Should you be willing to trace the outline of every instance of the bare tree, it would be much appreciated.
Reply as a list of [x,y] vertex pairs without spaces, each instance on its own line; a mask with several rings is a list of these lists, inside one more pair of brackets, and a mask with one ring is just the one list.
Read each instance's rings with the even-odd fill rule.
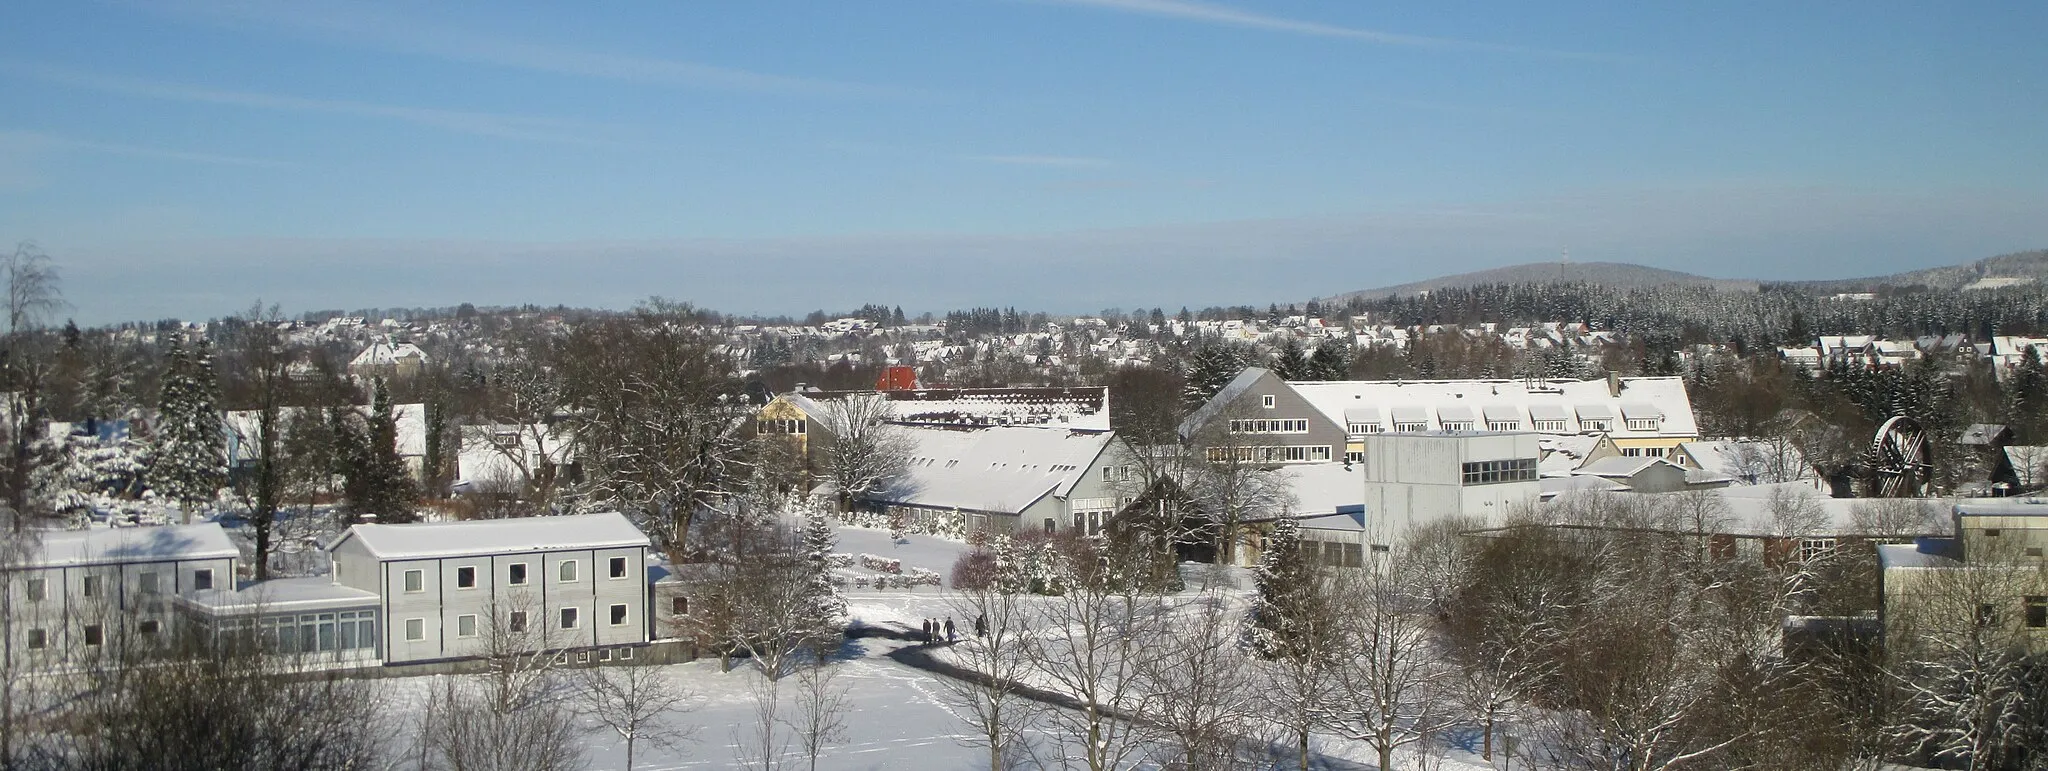
[[255,579],[260,581],[269,578],[274,526],[286,492],[287,480],[285,450],[286,412],[294,392],[291,369],[296,357],[276,328],[282,317],[276,304],[265,308],[259,299],[238,321],[231,339],[230,355],[235,359],[224,370],[238,376],[229,389],[230,396],[255,413],[253,426],[234,421],[228,428],[237,432],[241,449],[252,468],[235,488],[248,510],[255,541]]
[[4,258],[4,271],[7,284],[8,333],[10,337],[39,329],[51,316],[68,306],[62,299],[60,277],[49,256],[30,240],[17,243],[16,249]]
[[1890,734],[1911,750],[1937,762],[1960,763],[1971,770],[2035,767],[2048,755],[2048,746],[2039,746],[2041,724],[2029,725],[2033,700],[2040,695],[2039,661],[2030,661],[2027,620],[2020,599],[2048,597],[2048,568],[2019,554],[2017,548],[1993,546],[1977,542],[1967,564],[1915,571],[1895,587],[1888,587],[1887,652],[1893,677],[1906,693],[1906,718],[1891,727]]
[[525,592],[498,596],[485,606],[489,618],[480,625],[477,653],[488,665],[481,674],[448,679],[431,697],[420,732],[420,748],[434,765],[468,771],[552,771],[579,767],[583,761],[577,726],[565,701],[571,692],[559,669],[561,643],[555,637],[543,606]]
[[7,282],[9,323],[0,353],[0,394],[4,394],[6,410],[0,410],[0,429],[8,444],[0,486],[5,486],[5,501],[14,514],[13,527],[20,528],[33,507],[29,496],[38,459],[34,444],[42,438],[47,396],[56,365],[52,340],[41,328],[48,316],[66,306],[60,294],[58,275],[48,256],[31,242],[21,242],[1,263]]
[[731,487],[742,442],[740,427],[751,409],[735,376],[734,364],[716,340],[695,330],[690,312],[657,302],[630,316],[579,326],[562,345],[568,402],[576,407],[568,421],[596,501],[640,515],[658,542],[675,555],[687,554],[692,522],[701,510]]
[[1063,592],[1039,605],[1032,626],[1037,632],[1028,637],[1027,651],[1037,675],[1059,692],[1080,702],[1080,708],[1048,712],[1050,723],[1060,729],[1071,745],[1080,744],[1080,763],[1092,771],[1105,771],[1119,767],[1143,749],[1149,737],[1142,726],[1119,717],[1136,706],[1143,693],[1138,675],[1155,651],[1152,646],[1168,629],[1159,596],[1144,592],[1138,583],[1125,577],[1138,575],[1135,555],[1105,548],[1091,541],[1068,558]]
[[1432,737],[1455,723],[1455,712],[1448,697],[1452,671],[1436,652],[1428,609],[1416,594],[1415,577],[1400,558],[1345,574],[1338,593],[1351,600],[1341,611],[1348,622],[1343,637],[1347,644],[1337,676],[1342,696],[1325,712],[1327,727],[1347,738],[1363,741],[1377,751],[1380,768],[1391,768],[1396,750]]
[[1154,759],[1164,767],[1201,771],[1236,768],[1250,760],[1252,747],[1246,740],[1259,713],[1254,685],[1255,669],[1241,641],[1242,613],[1232,609],[1223,593],[1205,592],[1170,610],[1174,632],[1152,642],[1153,652],[1139,660],[1136,675],[1143,691],[1138,711],[1172,742],[1154,747]]
[[798,667],[795,674],[797,705],[793,715],[784,721],[793,732],[808,761],[808,771],[816,771],[818,759],[827,746],[845,739],[847,699],[851,687],[839,682],[837,669],[826,658],[818,657]]
[[905,429],[889,421],[895,416],[888,397],[881,394],[861,394],[828,401],[819,415],[815,416],[828,437],[812,437],[810,441],[823,445],[815,452],[821,456],[824,476],[834,485],[842,511],[862,495],[884,488],[904,472],[914,449]]
[[633,771],[637,747],[643,743],[665,749],[675,749],[692,737],[695,728],[678,724],[674,718],[692,708],[693,695],[668,677],[661,668],[650,666],[623,666],[619,667],[597,667],[583,670],[580,683],[588,717],[618,736],[626,745],[625,771]]
[[1857,501],[1850,511],[1856,534],[1899,538],[1944,533],[1948,529],[1941,508],[1931,501],[1924,499],[1898,498],[1882,498]]
[[1292,495],[1284,478],[1271,469],[1282,460],[1272,454],[1277,451],[1259,438],[1261,434],[1242,429],[1248,419],[1260,412],[1245,399],[1220,408],[1188,440],[1189,462],[1171,468],[1181,473],[1177,481],[1208,517],[1216,543],[1218,564],[1236,564],[1238,547],[1249,523],[1279,516],[1293,505]]
[[1026,652],[1026,611],[1015,594],[998,591],[992,579],[977,586],[961,587],[953,606],[957,615],[970,620],[977,633],[949,649],[959,665],[985,676],[981,678],[943,678],[941,698],[956,710],[972,731],[969,743],[987,748],[989,771],[1004,771],[1026,749],[1023,745],[1039,717],[1037,703],[1019,694],[1032,668]]

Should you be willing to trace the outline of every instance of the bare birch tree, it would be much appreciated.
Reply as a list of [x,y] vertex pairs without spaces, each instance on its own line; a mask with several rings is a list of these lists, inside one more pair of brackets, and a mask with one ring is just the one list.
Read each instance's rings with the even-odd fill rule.
[[991,580],[978,586],[963,587],[953,605],[956,614],[968,620],[978,633],[949,648],[957,663],[985,678],[941,678],[943,701],[956,709],[972,732],[968,743],[987,748],[989,771],[1005,771],[1028,749],[1024,746],[1041,715],[1036,702],[1019,694],[1032,669],[1025,642],[1027,614],[1017,595],[999,591]]
[[845,740],[849,687],[838,681],[838,669],[827,659],[820,657],[800,665],[795,673],[797,703],[792,715],[783,721],[792,731],[808,762],[808,771],[816,771],[818,760],[826,747]]
[[813,436],[810,441],[823,445],[815,453],[821,456],[823,474],[835,488],[842,511],[863,495],[883,488],[903,473],[914,448],[904,429],[890,421],[895,416],[888,397],[881,394],[857,394],[827,401],[821,414],[814,416],[828,436]]
[[1130,578],[1136,566],[1117,553],[1095,547],[1075,556],[1065,592],[1040,604],[1027,650],[1037,674],[1057,691],[1078,700],[1079,709],[1050,711],[1049,719],[1068,739],[1063,753],[1078,743],[1080,757],[1066,757],[1093,771],[1110,771],[1142,752],[1149,737],[1142,727],[1119,716],[1136,705],[1142,693],[1139,676],[1156,640],[1167,631],[1158,596],[1142,593]]
[[1396,750],[1431,738],[1454,723],[1456,712],[1448,695],[1453,672],[1443,661],[1434,643],[1431,614],[1416,593],[1413,575],[1398,557],[1383,564],[1345,573],[1338,592],[1350,601],[1339,610],[1348,623],[1342,638],[1348,643],[1337,675],[1341,696],[1325,713],[1326,727],[1345,737],[1364,742],[1376,751],[1380,768],[1391,768]]

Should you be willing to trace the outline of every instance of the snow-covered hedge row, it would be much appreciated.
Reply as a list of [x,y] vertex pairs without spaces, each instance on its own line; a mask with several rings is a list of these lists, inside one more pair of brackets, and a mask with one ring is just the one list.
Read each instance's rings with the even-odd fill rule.
[[875,576],[860,574],[851,575],[835,573],[830,578],[832,585],[841,588],[909,589],[921,586],[941,586],[941,577],[935,572],[920,568],[912,568],[907,575],[891,575],[887,574]]
[[927,535],[961,541],[967,534],[966,515],[958,512],[921,512],[892,514],[884,512],[864,511],[842,513],[844,523],[851,526],[902,533]]
[[877,555],[864,553],[859,556],[859,561],[862,567],[879,572],[894,574],[902,572],[900,559],[882,557]]
[[849,553],[833,553],[828,555],[827,560],[827,567],[833,569],[848,568],[852,567],[855,562],[855,556]]

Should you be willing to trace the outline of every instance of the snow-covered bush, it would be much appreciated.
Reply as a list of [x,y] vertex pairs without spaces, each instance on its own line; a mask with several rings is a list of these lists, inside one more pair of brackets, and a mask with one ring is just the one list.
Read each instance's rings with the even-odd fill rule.
[[849,553],[834,553],[828,556],[827,563],[828,567],[835,569],[843,569],[852,567],[855,562],[855,556]]
[[955,588],[970,590],[983,590],[993,585],[997,576],[997,560],[995,552],[987,548],[976,548],[960,556],[951,568],[951,583]]

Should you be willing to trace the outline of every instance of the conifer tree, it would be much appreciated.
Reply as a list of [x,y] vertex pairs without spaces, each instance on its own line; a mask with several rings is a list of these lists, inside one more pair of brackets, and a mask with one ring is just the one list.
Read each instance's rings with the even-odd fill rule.
[[363,476],[358,484],[349,485],[355,490],[357,498],[351,502],[351,509],[359,517],[373,516],[384,523],[401,523],[415,521],[416,490],[397,451],[395,416],[388,389],[383,379],[373,380],[373,404],[355,472]]
[[1315,620],[1304,616],[1317,612],[1310,598],[1316,597],[1314,582],[1318,580],[1313,566],[1302,551],[1298,523],[1291,519],[1280,519],[1274,526],[1254,572],[1257,592],[1245,638],[1247,645],[1261,656],[1271,659],[1288,658],[1302,654],[1313,642],[1305,631]]
[[173,332],[166,340],[166,363],[161,385],[157,421],[153,428],[152,451],[153,460],[148,477],[149,486],[159,497],[180,503],[186,523],[190,522],[193,509],[213,498],[225,483],[225,437],[222,414],[217,410],[211,353],[203,336],[187,346],[181,335]]
[[1276,375],[1285,381],[1294,382],[1311,379],[1309,375],[1309,355],[1302,345],[1291,337],[1284,341],[1277,352],[1273,369]]
[[846,614],[846,605],[832,584],[830,573],[830,557],[836,548],[836,535],[823,507],[809,506],[805,513],[805,526],[800,547],[808,569],[804,591],[808,616],[817,622],[821,640],[827,637],[832,630],[836,629]]
[[1346,342],[1330,339],[1326,339],[1318,343],[1306,366],[1307,375],[1305,379],[1323,381],[1339,381],[1348,379],[1350,375],[1351,355],[1350,347]]

